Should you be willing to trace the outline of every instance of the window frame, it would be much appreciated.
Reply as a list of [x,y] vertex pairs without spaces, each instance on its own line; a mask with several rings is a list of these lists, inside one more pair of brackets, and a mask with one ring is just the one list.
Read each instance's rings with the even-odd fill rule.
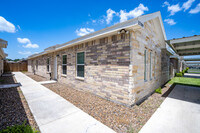
[[[67,75],[67,54],[63,54],[62,57],[62,75]],[[63,56],[66,56],[66,64],[63,64]],[[66,66],[66,74],[63,73],[63,66]]]
[[144,81],[147,81],[147,68],[148,64],[147,66],[148,62],[147,64],[148,52],[146,48],[144,51]]
[[149,68],[149,75],[151,81],[152,79],[152,51],[150,51],[150,55]]
[[[85,77],[85,53],[87,52],[83,51],[78,51],[80,52],[76,52],[76,77],[78,79],[84,79]],[[80,53],[84,53],[84,64],[78,64],[78,56],[77,55]],[[83,77],[78,76],[78,66],[84,66],[84,72]]]
[[112,36],[111,39],[112,37],[112,42],[117,42],[117,35],[112,35]]
[[39,62],[40,61],[36,60],[36,69],[38,72],[38,68]]
[[156,55],[157,55],[155,51],[154,56],[154,79],[156,79],[156,69],[157,59]]
[[50,58],[48,56],[47,60],[46,65],[47,63],[46,67],[47,65],[47,72],[50,72]]
[[125,33],[121,33],[121,40],[123,40],[123,42],[126,38],[126,34]]

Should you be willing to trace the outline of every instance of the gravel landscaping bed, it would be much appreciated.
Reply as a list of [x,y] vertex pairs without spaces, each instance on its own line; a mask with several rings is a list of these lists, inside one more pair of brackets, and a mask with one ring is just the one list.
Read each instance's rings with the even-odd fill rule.
[[34,80],[38,82],[43,81],[48,81],[49,79],[43,77],[38,75],[34,75],[33,73],[27,72],[22,72]]
[[[153,93],[149,98],[139,105],[136,105],[130,108],[122,105],[117,104],[99,97],[92,94],[91,93],[82,91],[67,87],[68,86],[66,84],[56,83],[52,84],[45,84],[44,86],[48,88],[61,96],[82,110],[101,122],[114,130],[119,133],[129,132],[132,133],[132,132],[137,133],[148,120],[161,104],[164,100],[167,95],[169,94],[173,87],[169,87],[171,86],[170,84],[166,84],[162,89],[162,94]],[[37,78],[37,75],[34,75],[34,78]]]
[[[39,129],[37,125],[29,108],[25,98],[22,93],[20,87],[16,87],[14,88],[10,88],[0,89],[0,130],[3,129],[4,129],[8,126],[23,124],[24,121],[32,127],[39,131]],[[10,76],[12,77],[0,77],[0,84],[5,84],[16,83],[14,77]]]
[[[69,88],[64,84],[58,83],[54,83],[56,84],[47,84],[43,86],[45,86],[58,94],[76,106],[103,123],[117,132],[121,133],[122,132],[139,132],[139,131],[142,127],[149,119],[156,110],[161,104],[165,98],[160,94],[155,93],[149,97],[149,98],[139,105],[136,105],[130,108],[117,104],[94,95],[88,92],[85,92],[73,89],[74,88]],[[169,89],[169,85],[165,86],[162,91],[164,94]]]

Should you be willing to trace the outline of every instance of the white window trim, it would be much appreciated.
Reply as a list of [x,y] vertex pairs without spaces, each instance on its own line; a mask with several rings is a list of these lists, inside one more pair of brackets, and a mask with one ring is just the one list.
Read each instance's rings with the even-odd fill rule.
[[[66,59],[67,59],[67,54],[63,54],[62,57],[62,76],[63,76],[67,75],[67,60],[66,63],[66,64],[63,64],[63,56],[66,55]],[[63,65],[65,65],[66,65],[66,74],[63,74]]]
[[144,80],[146,83],[147,79],[147,71],[148,61],[147,63],[148,55],[148,50],[146,48],[144,51],[144,56],[145,54],[144,58],[144,62],[145,60],[144,65]]
[[152,80],[152,51],[150,51],[150,64],[149,64],[150,66],[149,70],[150,68],[149,72],[150,80]]
[[156,67],[157,61],[156,63],[157,56],[156,58],[156,53],[155,51],[154,58],[154,79],[156,79]]
[[[77,70],[78,65],[82,65],[85,66],[85,56],[85,51],[78,51],[80,52],[76,52],[76,74],[76,79],[80,80],[84,80],[85,76],[85,67],[84,68],[84,77],[79,77],[77,74],[78,70],[77,72],[78,68]],[[78,64],[77,62],[78,62],[77,58],[77,54],[80,53],[81,53],[84,52],[84,64]]]

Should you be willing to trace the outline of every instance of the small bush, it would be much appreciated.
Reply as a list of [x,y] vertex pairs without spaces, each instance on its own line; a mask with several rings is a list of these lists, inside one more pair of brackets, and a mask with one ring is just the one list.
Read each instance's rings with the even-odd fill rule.
[[4,80],[0,80],[0,83],[4,84],[2,83],[6,82]]
[[155,92],[161,94],[162,94],[162,92],[161,87],[160,87],[156,89]]
[[40,132],[34,129],[31,129],[33,128],[29,125],[24,124],[27,122],[25,122],[21,125],[16,125],[9,127],[5,128],[7,129],[0,130],[0,133],[38,133]]
[[182,77],[184,75],[185,71],[184,69],[181,73],[182,73]]
[[183,77],[183,73],[181,71],[180,73],[176,73],[175,76],[178,77]]
[[189,68],[188,66],[185,70],[185,73],[188,73]]

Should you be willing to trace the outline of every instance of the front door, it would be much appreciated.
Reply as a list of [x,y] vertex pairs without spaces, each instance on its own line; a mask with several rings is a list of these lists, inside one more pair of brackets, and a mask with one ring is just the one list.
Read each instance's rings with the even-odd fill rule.
[[57,56],[55,56],[54,59],[54,79],[57,80]]

